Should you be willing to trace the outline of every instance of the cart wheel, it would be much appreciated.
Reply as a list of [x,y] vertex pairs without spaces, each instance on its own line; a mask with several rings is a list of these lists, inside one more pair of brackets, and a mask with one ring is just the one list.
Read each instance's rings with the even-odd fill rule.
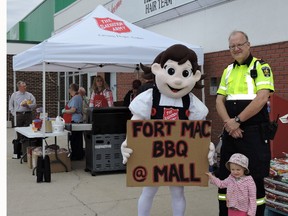
[[93,176],[96,176],[96,172],[91,172],[92,177]]

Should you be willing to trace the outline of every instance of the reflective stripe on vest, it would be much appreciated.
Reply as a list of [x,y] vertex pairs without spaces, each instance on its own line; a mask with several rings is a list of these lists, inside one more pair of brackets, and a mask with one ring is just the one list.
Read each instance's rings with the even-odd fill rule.
[[223,201],[227,200],[226,199],[226,194],[218,194],[218,200]]
[[[256,200],[257,206],[265,204],[265,197],[261,198],[260,198]],[[222,201],[226,201],[226,194],[218,194],[218,200]]]
[[232,95],[228,95],[226,99],[227,100],[253,100],[256,96],[256,94],[250,94],[252,95],[246,94],[230,94]]
[[266,200],[264,196],[263,198],[260,198],[256,200],[258,206],[261,205],[265,204]]
[[233,68],[233,64],[230,64],[227,68],[227,72],[225,78],[225,83],[227,87],[228,85],[228,79],[230,75]]

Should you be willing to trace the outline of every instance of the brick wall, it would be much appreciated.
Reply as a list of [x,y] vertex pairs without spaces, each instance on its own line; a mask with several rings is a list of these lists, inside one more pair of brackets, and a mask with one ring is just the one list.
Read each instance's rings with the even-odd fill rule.
[[117,93],[118,101],[123,101],[125,96],[128,91],[132,89],[132,84],[133,80],[138,79],[140,79],[143,84],[146,81],[142,79],[141,76],[142,73],[118,73],[117,76]]
[[[16,72],[16,83],[21,80],[25,82],[26,82],[27,87],[27,91],[32,93],[36,99],[37,107],[41,107],[42,105],[42,83],[42,72]],[[57,104],[58,100],[57,93],[57,73],[46,73],[46,109],[50,113],[56,114],[58,112],[57,109]],[[7,111],[9,110],[8,107],[8,103],[9,97],[14,91],[13,82],[13,78],[12,55],[7,55],[7,93],[6,91],[7,97]],[[13,118],[11,115],[9,115],[10,119]]]
[[[217,77],[217,85],[219,84],[220,78],[225,67],[233,61],[228,50],[217,52],[204,54],[204,72],[207,76],[204,81],[205,83],[205,100],[206,104],[209,109],[208,120],[212,120],[212,141],[216,143],[219,141],[218,136],[221,132],[223,125],[217,114],[215,107],[215,103],[216,95],[210,95],[210,77]],[[288,99],[288,41],[284,42],[254,47],[252,49],[252,54],[256,57],[261,58],[269,63],[273,71],[275,83],[275,92],[280,96]],[[38,105],[41,106],[42,102],[42,72],[17,72],[17,81],[22,80],[26,82],[28,87],[27,90],[34,94]],[[57,73],[46,73],[46,106],[49,113],[54,116],[57,114],[57,99],[58,101],[57,92]],[[127,91],[131,89],[132,80],[140,78],[142,73],[117,73],[117,95],[118,101],[122,101]],[[12,60],[12,56],[8,54],[7,59],[7,100],[8,102],[9,95],[13,93],[13,79]],[[193,93],[200,99],[202,99],[202,90],[193,90]],[[61,96],[63,95],[64,89],[60,89]]]

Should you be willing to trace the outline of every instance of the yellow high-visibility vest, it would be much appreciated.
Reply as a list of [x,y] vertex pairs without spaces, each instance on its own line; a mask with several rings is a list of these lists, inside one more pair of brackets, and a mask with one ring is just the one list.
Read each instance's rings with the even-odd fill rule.
[[254,62],[257,60],[254,56],[249,66],[245,65],[230,64],[224,71],[221,80],[217,93],[226,96],[228,100],[253,100],[256,96],[257,91],[263,89],[268,89],[274,92],[274,84],[272,71],[270,67],[267,63],[259,62],[256,63],[257,76],[254,80],[250,74],[250,70],[252,70],[254,66]]

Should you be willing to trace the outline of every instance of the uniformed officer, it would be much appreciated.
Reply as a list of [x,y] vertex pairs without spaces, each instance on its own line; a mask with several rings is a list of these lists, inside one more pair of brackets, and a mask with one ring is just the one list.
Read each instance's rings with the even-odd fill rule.
[[[257,216],[264,216],[265,204],[265,194],[263,178],[269,175],[270,160],[271,156],[269,139],[265,135],[263,131],[264,126],[269,123],[269,117],[267,109],[267,102],[271,92],[274,92],[274,84],[272,71],[269,65],[263,61],[253,57],[250,51],[250,43],[246,34],[241,31],[233,31],[228,38],[230,52],[235,61],[226,68],[222,75],[220,85],[217,92],[216,107],[217,111],[223,122],[225,131],[223,132],[220,164],[219,177],[222,180],[228,177],[229,173],[225,166],[231,155],[235,153],[240,153],[246,155],[249,159],[249,169],[257,187]],[[226,190],[220,189],[218,194],[219,202],[219,215],[223,216],[227,215],[226,198]]]

